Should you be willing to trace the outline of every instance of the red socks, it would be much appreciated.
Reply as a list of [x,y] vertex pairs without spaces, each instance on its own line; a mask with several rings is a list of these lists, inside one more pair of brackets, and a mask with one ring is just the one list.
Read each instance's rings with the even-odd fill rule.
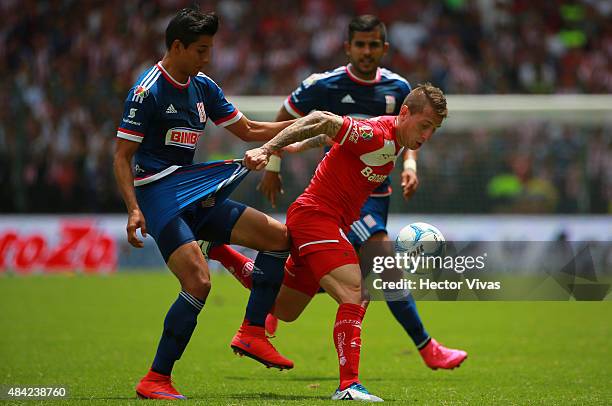
[[340,305],[337,312],[336,319],[333,332],[334,342],[338,355],[340,376],[340,389],[343,390],[353,383],[360,381],[358,376],[361,345],[361,324],[366,311],[361,305],[345,303]]
[[218,245],[211,248],[208,254],[209,258],[220,262],[242,285],[248,289],[251,289],[252,285],[252,273],[254,261],[231,248],[229,245]]

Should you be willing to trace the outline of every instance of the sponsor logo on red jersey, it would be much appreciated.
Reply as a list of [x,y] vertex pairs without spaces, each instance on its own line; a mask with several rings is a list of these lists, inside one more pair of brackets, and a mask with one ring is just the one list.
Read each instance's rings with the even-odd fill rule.
[[172,128],[167,131],[166,136],[165,145],[171,145],[176,146],[184,148],[195,149],[197,142],[199,138],[203,133],[203,131],[187,128],[177,127],[179,128]]
[[382,183],[387,177],[387,175],[381,174],[376,174],[371,167],[367,166],[360,171],[361,173],[368,181],[376,183]]
[[349,136],[349,141],[350,141],[356,144],[357,143],[359,138],[359,134],[355,126],[354,125]]

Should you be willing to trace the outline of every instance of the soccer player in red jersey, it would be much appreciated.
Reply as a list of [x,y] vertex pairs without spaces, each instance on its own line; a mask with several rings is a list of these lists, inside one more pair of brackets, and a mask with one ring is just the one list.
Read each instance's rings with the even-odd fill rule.
[[358,373],[361,344],[361,323],[365,313],[362,303],[361,273],[357,254],[346,236],[351,224],[359,217],[361,207],[374,189],[386,179],[404,148],[417,150],[431,137],[447,115],[446,100],[441,90],[428,83],[417,87],[406,97],[397,116],[383,116],[361,121],[324,112],[314,112],[298,120],[261,147],[246,152],[244,162],[249,169],[262,170],[272,154],[296,142],[302,142],[298,149],[320,146],[330,142],[335,144],[318,166],[309,186],[287,210],[287,226],[292,239],[291,256],[287,263],[284,283],[276,302],[275,314],[282,313],[283,291],[289,288],[303,293],[305,298],[312,298],[320,286],[337,301],[339,305],[333,330],[334,344],[338,353],[340,385],[331,398],[335,400],[349,399],[373,401],[383,401],[378,397],[370,394],[360,383]]
[[[401,103],[411,90],[410,84],[401,76],[382,67],[381,62],[389,48],[385,24],[372,14],[354,17],[348,25],[347,40],[343,46],[349,61],[348,65],[324,72],[311,74],[287,98],[277,114],[276,121],[299,118],[314,110],[328,111],[341,116],[348,115],[354,118],[369,118],[382,115],[398,115]],[[445,347],[429,335],[422,321],[412,294],[406,289],[385,289],[383,293],[387,305],[393,316],[413,342],[426,365],[433,369],[454,369],[468,357],[465,351]],[[389,177],[374,190],[361,209],[360,218],[352,224],[347,236],[358,253],[364,243],[374,242],[385,255],[394,255],[387,230],[387,220],[392,189]],[[227,246],[213,245],[208,254],[211,259],[219,260],[245,287],[249,286],[253,262]],[[271,202],[273,207],[282,188],[280,172],[280,156],[273,155],[270,159],[258,188]],[[417,151],[405,149],[401,182],[404,199],[409,199],[418,186],[416,167]],[[282,303],[282,315],[293,321],[303,310],[305,303],[300,292],[293,291],[294,299]],[[266,333],[275,336],[278,320],[273,314],[269,314],[265,320]],[[325,145],[325,153],[332,146]]]

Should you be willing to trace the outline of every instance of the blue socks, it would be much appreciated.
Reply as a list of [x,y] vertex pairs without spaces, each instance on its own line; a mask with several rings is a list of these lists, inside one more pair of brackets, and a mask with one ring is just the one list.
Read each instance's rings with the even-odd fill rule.
[[284,266],[289,253],[285,251],[261,251],[258,254],[254,263],[252,278],[253,284],[246,311],[245,319],[252,325],[264,327],[267,315],[273,306],[282,283],[284,275]]
[[428,334],[425,330],[418,313],[415,302],[409,291],[384,291],[386,302],[390,310],[396,319],[401,325],[417,347],[419,349],[423,348],[429,342],[430,338]]
[[203,301],[184,291],[181,291],[177,299],[170,308],[166,316],[164,323],[164,328],[151,369],[156,372],[165,375],[170,375],[175,362],[180,358],[186,347],[197,324],[197,317],[204,305]]

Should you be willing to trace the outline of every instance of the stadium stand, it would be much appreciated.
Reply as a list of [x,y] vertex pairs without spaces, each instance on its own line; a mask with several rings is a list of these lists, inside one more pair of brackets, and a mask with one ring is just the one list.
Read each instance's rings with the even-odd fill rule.
[[[342,47],[345,23],[354,14],[376,13],[387,23],[391,48],[384,64],[416,83],[430,80],[449,94],[589,94],[612,93],[612,8],[606,0],[535,2],[526,0],[429,2],[380,0],[338,1],[308,0],[275,2],[230,0],[200,2],[202,10],[216,10],[222,21],[209,74],[231,95],[287,95],[306,75],[346,63]],[[112,154],[116,126],[121,114],[123,98],[138,72],[161,58],[163,31],[169,16],[190,1],[26,1],[7,0],[0,3],[0,137],[0,212],[116,212],[124,210],[112,178]],[[447,132],[423,151],[419,168],[422,187],[410,209],[423,212],[604,213],[612,211],[612,133],[602,126],[562,125],[544,121],[503,129],[475,128],[469,131]],[[290,197],[298,195],[316,158],[307,154],[290,160],[286,191]],[[243,150],[213,131],[220,153],[204,152],[203,159],[240,155]],[[249,204],[261,203],[253,193],[245,195]],[[394,208],[400,207],[397,193]]]

